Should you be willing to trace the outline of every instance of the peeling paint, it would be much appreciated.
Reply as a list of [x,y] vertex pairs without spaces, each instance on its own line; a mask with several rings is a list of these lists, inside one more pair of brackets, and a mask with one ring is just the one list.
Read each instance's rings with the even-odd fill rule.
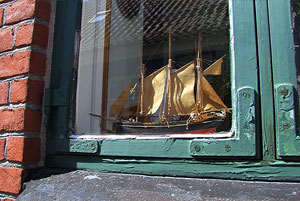
[[293,121],[295,119],[294,110],[292,110],[290,111],[289,112],[290,115],[289,116]]
[[276,107],[275,106],[276,116],[276,122],[277,126],[276,128],[277,144],[278,156],[282,157],[287,156],[295,156],[300,155],[300,143],[298,139],[296,134],[294,102],[294,89],[293,85],[289,84],[280,84],[276,86],[275,91],[276,97],[275,101]]
[[92,157],[88,158],[83,156],[49,156],[48,163],[53,164],[57,167],[66,167],[70,168],[75,167],[78,169],[92,169],[98,171],[113,172],[128,173],[152,175],[177,176],[193,177],[212,178],[224,178],[233,179],[254,180],[281,181],[300,181],[300,171],[299,173],[300,163],[278,161],[272,162],[253,162],[249,161],[241,162],[219,162],[207,161],[207,162],[195,160],[163,159],[135,159],[131,158],[125,159],[103,159],[96,157]]
[[163,150],[167,152],[168,151],[170,150],[176,139],[167,139],[163,145]]

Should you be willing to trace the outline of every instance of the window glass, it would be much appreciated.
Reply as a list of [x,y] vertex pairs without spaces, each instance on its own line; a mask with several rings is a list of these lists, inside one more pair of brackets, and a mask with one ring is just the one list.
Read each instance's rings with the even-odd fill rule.
[[229,41],[229,26],[228,4],[227,0],[120,0],[83,0],[82,13],[76,104],[76,122],[75,129],[77,133],[128,134],[164,134],[168,133],[189,134],[204,134],[225,131],[229,131],[231,127],[231,95]]

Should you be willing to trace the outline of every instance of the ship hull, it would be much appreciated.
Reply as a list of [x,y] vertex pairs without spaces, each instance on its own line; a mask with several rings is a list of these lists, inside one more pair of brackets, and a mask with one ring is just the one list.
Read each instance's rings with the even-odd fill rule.
[[130,134],[143,135],[147,135],[168,134],[204,134],[215,133],[219,125],[223,122],[224,118],[220,117],[218,117],[206,121],[193,123],[192,122],[187,125],[187,124],[183,122],[181,123],[177,123],[161,124],[157,123],[152,125],[146,125],[142,123],[136,122],[122,122],[114,123],[114,129],[117,134]]

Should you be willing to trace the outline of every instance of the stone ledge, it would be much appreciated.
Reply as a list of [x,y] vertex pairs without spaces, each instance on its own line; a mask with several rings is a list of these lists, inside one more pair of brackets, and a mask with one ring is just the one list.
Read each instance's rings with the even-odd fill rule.
[[[102,200],[106,201],[121,200],[139,201],[143,200],[147,201],[162,200],[166,201],[169,200],[191,201],[198,200],[232,200],[300,200],[300,183],[238,181],[228,180],[206,179],[148,176],[124,174],[107,173],[93,172],[77,170],[77,171],[43,169],[32,177],[30,181],[25,183],[25,190],[18,196],[17,200],[33,200],[37,201],[56,200]],[[46,178],[37,179],[40,175]]]

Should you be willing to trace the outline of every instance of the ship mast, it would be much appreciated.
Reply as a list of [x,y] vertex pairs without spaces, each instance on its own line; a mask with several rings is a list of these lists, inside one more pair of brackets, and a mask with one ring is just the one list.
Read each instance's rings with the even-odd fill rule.
[[140,80],[141,84],[140,87],[139,100],[138,109],[137,107],[136,121],[138,121],[138,116],[143,114],[143,107],[144,91],[144,80],[145,68],[145,64],[143,64],[143,62],[141,52],[140,46],[139,42],[138,37],[136,37],[137,43],[138,52],[141,65],[140,74]]
[[159,116],[161,121],[166,121],[167,114],[169,113],[171,105],[171,77],[172,67],[171,50],[172,47],[171,43],[172,37],[171,39],[172,30],[170,27],[169,32],[169,56],[167,72],[166,79],[166,86],[164,95],[163,100],[163,107]]
[[202,70],[202,55],[201,44],[202,38],[200,34],[199,33],[198,44],[197,56],[196,63],[196,70],[197,74],[196,85],[196,100],[197,110],[203,111],[203,92],[201,84]]

